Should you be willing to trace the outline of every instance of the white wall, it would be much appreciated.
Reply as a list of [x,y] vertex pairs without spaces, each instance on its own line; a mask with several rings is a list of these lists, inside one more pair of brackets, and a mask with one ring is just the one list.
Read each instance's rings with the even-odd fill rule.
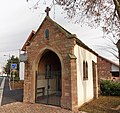
[[[92,68],[92,62],[93,60],[96,64],[97,63],[97,59],[96,55],[93,54],[87,50],[86,50],[81,47],[77,45],[75,45],[74,49],[74,53],[77,58],[77,82],[78,98],[78,106],[80,106],[86,102],[87,102],[93,98],[93,93],[94,95],[93,90],[93,77],[92,73],[93,75]],[[84,60],[88,62],[88,80],[83,80],[83,62]]]
[[20,62],[19,73],[20,80],[24,80],[24,75],[25,67],[25,63],[24,62]]

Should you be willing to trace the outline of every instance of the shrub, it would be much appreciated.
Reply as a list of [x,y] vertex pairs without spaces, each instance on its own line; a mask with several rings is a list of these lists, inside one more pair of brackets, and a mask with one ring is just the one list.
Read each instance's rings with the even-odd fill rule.
[[14,81],[19,81],[20,79],[17,75],[14,79]]
[[107,80],[101,80],[100,83],[100,87],[101,95],[105,95],[108,96],[106,95],[115,96],[120,96],[120,82],[118,82]]

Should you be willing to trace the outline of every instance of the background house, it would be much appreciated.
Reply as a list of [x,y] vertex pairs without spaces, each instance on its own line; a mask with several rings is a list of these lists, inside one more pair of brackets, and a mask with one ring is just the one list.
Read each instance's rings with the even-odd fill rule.
[[115,80],[119,79],[119,65],[103,57],[99,55],[98,58],[98,67],[97,65],[98,71],[98,75],[100,79],[111,79],[109,80],[113,79],[117,79]]

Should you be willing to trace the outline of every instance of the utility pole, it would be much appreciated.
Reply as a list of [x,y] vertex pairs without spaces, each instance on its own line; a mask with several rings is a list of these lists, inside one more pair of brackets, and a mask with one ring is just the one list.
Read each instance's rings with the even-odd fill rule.
[[10,78],[11,76],[11,58],[9,53],[9,57],[10,65]]
[[10,53],[9,55],[5,55],[3,56],[8,56],[9,58],[10,68],[9,66],[10,78],[11,76],[11,60]]

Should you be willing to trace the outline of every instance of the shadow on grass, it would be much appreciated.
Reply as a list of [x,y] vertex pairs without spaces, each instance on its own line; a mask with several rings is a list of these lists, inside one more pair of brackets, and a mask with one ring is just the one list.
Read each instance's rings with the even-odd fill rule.
[[120,113],[120,109],[117,110],[113,108],[116,108],[119,104],[120,106],[120,97],[116,96],[100,96],[99,98],[94,100],[87,104],[79,108],[79,110],[88,112],[89,113]]

